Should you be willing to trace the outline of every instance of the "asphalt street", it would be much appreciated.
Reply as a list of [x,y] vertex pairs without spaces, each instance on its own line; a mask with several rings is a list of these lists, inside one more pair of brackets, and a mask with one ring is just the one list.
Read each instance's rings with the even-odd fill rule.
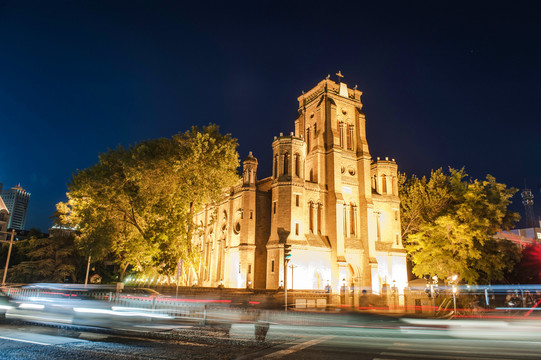
[[254,339],[253,324],[238,324],[233,326],[228,335],[225,331],[187,327],[160,329],[143,328],[126,332],[110,332],[92,328],[75,330],[71,328],[32,325],[25,323],[9,322],[0,326],[0,359],[243,359],[367,359],[371,360],[410,359],[538,359],[541,349],[538,332],[532,332],[528,325],[521,325],[511,329],[502,329],[500,324],[476,326],[474,321],[455,330],[438,326],[424,326],[420,324],[386,328],[346,327],[318,327],[271,325],[264,342],[259,342]]

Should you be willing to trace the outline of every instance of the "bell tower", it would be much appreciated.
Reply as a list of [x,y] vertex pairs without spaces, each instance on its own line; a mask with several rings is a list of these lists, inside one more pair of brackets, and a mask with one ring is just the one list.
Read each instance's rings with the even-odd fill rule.
[[[303,92],[298,98],[299,106],[294,131],[289,136],[281,134],[273,140],[273,173],[271,179],[270,235],[267,244],[267,288],[277,288],[282,285],[285,277],[288,289],[301,289],[331,289],[334,303],[340,302],[339,295],[342,289],[372,289],[378,292],[391,282],[403,287],[407,285],[405,254],[400,238],[399,200],[396,188],[397,164],[392,160],[379,160],[374,163],[370,154],[366,137],[366,122],[361,99],[362,92],[355,86],[351,89],[343,80],[343,75],[338,71],[336,83],[328,76],[307,92]],[[290,271],[285,268],[284,253],[286,246],[291,248]],[[381,187],[376,188],[371,182],[376,178]],[[350,301],[358,302],[358,297],[352,296]]]

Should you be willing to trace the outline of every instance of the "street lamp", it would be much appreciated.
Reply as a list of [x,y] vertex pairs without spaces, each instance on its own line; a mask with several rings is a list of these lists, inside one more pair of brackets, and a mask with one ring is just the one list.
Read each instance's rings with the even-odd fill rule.
[[454,275],[450,277],[450,282],[452,286],[453,299],[454,307],[454,315],[456,316],[457,309],[456,306],[456,301],[457,285],[458,275]]
[[291,258],[291,245],[289,244],[284,244],[283,247],[284,263],[283,265],[284,271],[283,270],[284,275],[284,306],[286,313],[288,308],[287,291],[287,270],[288,264]]
[[436,313],[435,302],[435,298],[438,294],[438,289],[437,291],[438,285],[438,278],[436,274],[432,277],[429,276],[431,275],[425,275],[427,289],[425,291],[428,295],[428,296],[432,298],[433,310],[434,314]]

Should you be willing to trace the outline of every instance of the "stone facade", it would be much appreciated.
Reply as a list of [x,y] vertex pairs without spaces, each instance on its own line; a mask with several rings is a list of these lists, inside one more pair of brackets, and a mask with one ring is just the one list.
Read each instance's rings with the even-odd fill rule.
[[[1,195],[0,198],[0,240],[6,240],[7,238],[7,232],[9,220],[9,212],[3,201]],[[0,185],[0,191],[1,189],[1,183]]]
[[365,128],[365,117],[362,111],[361,91],[348,88],[345,83],[325,79],[311,90],[299,97],[298,117],[295,121],[295,131],[286,136],[282,134],[273,140],[273,173],[271,177],[257,181],[257,159],[250,154],[243,162],[243,178],[217,205],[210,206],[196,216],[196,221],[204,231],[194,239],[194,245],[201,251],[202,265],[190,274],[189,281],[204,286],[247,287],[275,289],[283,285],[284,275],[284,244],[291,245],[291,259],[286,273],[288,289],[324,289],[329,285],[334,292],[345,286],[379,293],[392,286],[401,291],[407,285],[406,256],[400,237],[400,219],[396,161],[386,158],[373,160],[369,152]]

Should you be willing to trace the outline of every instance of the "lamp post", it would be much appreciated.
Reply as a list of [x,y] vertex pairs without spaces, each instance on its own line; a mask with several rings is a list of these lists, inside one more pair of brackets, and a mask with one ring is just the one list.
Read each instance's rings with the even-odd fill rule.
[[456,316],[457,309],[456,306],[456,300],[457,284],[458,276],[456,275],[452,275],[454,276],[451,276],[450,280],[452,287],[453,298],[454,308],[454,315]]
[[434,315],[436,313],[435,302],[435,297],[437,296],[438,290],[437,292],[438,282],[438,278],[436,274],[432,277],[429,276],[431,275],[426,275],[425,278],[427,282],[426,287],[427,285],[427,289],[424,291],[427,292],[428,296],[432,298],[433,311]]
[[288,308],[287,291],[287,270],[288,264],[291,258],[291,245],[289,244],[284,244],[284,267],[283,265],[284,273],[284,309],[287,313]]
[[5,240],[0,240],[0,242],[7,243],[9,243],[8,255],[7,256],[5,268],[2,281],[2,286],[5,286],[5,283],[8,269],[9,265],[10,257],[15,234],[15,230],[13,228],[11,232],[0,232],[1,233],[7,234],[11,234],[10,240],[9,241]]
[[89,273],[91,260],[91,256],[89,254],[87,265],[85,280],[85,282],[84,286],[87,287],[89,277]]

